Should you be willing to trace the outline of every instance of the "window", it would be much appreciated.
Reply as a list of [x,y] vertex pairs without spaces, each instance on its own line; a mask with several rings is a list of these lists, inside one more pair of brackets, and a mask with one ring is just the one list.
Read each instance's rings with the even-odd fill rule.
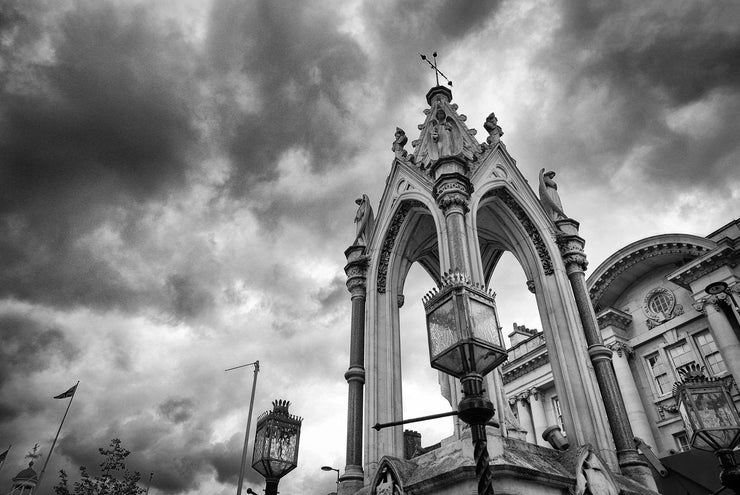
[[678,451],[681,452],[688,451],[690,447],[689,445],[688,438],[685,431],[674,434],[673,433],[674,441]]
[[648,304],[649,309],[654,313],[661,316],[665,319],[671,313],[673,302],[669,298],[666,293],[661,292],[657,292],[649,299]]
[[656,352],[650,355],[645,358],[654,380],[659,395],[665,395],[671,391],[672,384],[660,354]]
[[711,334],[708,330],[704,330],[694,337],[697,346],[704,359],[706,369],[710,375],[715,376],[726,371],[726,367],[719,352],[716,344]]
[[556,417],[557,423],[560,427],[563,434],[565,435],[565,430],[564,425],[562,419],[562,413],[558,398],[559,397],[555,396],[551,399],[552,403],[553,411]]
[[677,369],[688,364],[695,363],[695,355],[689,344],[686,340],[683,340],[676,345],[668,349],[668,352],[673,363],[674,368]]

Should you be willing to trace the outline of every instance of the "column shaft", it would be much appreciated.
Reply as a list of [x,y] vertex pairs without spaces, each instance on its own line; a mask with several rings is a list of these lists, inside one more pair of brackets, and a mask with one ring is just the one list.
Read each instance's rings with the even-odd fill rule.
[[704,306],[709,324],[713,334],[719,351],[728,369],[731,373],[736,383],[740,384],[740,349],[740,342],[726,313],[718,305],[723,303],[718,301],[713,304],[709,303]]
[[618,384],[625,406],[629,421],[632,426],[634,434],[648,444],[652,449],[656,450],[656,445],[650,424],[643,404],[640,398],[637,386],[629,365],[629,357],[632,351],[627,346],[619,344],[616,348],[616,356],[612,354],[612,362]]
[[624,475],[629,477],[649,488],[657,490],[656,484],[647,463],[640,458],[635,445],[634,436],[611,361],[611,351],[604,346],[594,311],[589,298],[584,274],[582,270],[572,270],[570,264],[568,275],[573,291],[577,308],[580,316],[588,346],[588,350],[603,399],[607,417],[615,443],[619,465]]
[[549,443],[542,438],[542,434],[547,427],[548,426],[543,403],[543,395],[540,390],[531,392],[529,402],[531,411],[534,430],[534,438],[537,445],[549,446]]
[[527,442],[532,443],[536,443],[534,435],[534,430],[531,415],[529,410],[527,407],[526,398],[522,397],[518,397],[516,403],[519,422],[520,426],[526,430],[526,438]]
[[364,246],[352,246],[345,252],[348,262],[345,268],[347,276],[347,287],[351,295],[351,304],[350,359],[349,368],[345,375],[348,385],[347,443],[345,472],[340,478],[339,494],[353,494],[364,485],[364,475],[362,466],[363,432],[363,406],[365,377],[364,360],[366,282],[366,272],[368,261],[364,254]]

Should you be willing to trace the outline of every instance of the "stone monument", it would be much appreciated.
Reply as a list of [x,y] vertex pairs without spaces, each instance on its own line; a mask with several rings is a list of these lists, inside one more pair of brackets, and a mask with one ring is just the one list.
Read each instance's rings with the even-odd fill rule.
[[[501,372],[497,369],[485,377],[484,387],[495,408],[494,423],[486,429],[496,493],[566,494],[577,488],[583,493],[593,493],[591,487],[604,485],[625,494],[657,493],[648,465],[639,457],[611,365],[611,351],[603,345],[582,274],[587,264],[577,222],[564,214],[552,172],[541,171],[539,199],[500,140],[503,132],[492,112],[484,126],[490,136],[480,144],[453,102],[450,88],[437,85],[426,94],[425,121],[419,125],[420,136],[412,142],[413,152],[405,152],[406,134],[397,127],[393,163],[374,220],[363,224],[363,218],[373,219],[372,210],[357,211],[358,237],[345,252],[347,283],[352,302],[350,365],[345,377],[349,384],[346,469],[340,478],[339,494],[424,493],[473,493],[476,485],[470,431],[457,422],[453,435],[436,449],[425,449],[413,459],[406,459],[403,426],[373,430],[372,425],[403,420],[399,308],[403,303],[404,282],[412,264],[418,262],[438,286],[446,273],[458,272],[486,290],[501,253],[509,250],[520,263],[536,299],[568,438],[569,450],[560,451],[522,442],[504,395]],[[454,409],[462,397],[459,380],[441,375],[442,390]],[[370,207],[365,195],[359,208]]]

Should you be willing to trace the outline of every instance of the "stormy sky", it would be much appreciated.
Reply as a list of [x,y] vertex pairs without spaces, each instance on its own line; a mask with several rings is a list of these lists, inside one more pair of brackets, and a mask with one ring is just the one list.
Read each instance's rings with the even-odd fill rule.
[[[580,222],[592,269],[620,247],[645,236],[669,232],[705,235],[737,217],[740,186],[740,4],[734,1],[636,2],[454,1],[281,2],[266,0],[3,0],[0,9],[0,450],[14,444],[0,478],[0,492],[9,489],[11,477],[24,466],[23,456],[37,441],[46,455],[66,404],[50,398],[81,382],[44,481],[43,493],[49,493],[59,470],[99,464],[97,449],[117,436],[131,452],[129,467],[154,476],[151,495],[235,492],[252,376],[250,368],[224,373],[225,367],[261,360],[254,415],[271,408],[273,399],[284,398],[304,421],[298,468],[280,483],[280,492],[322,495],[334,490],[334,474],[320,471],[321,465],[344,466],[350,301],[344,283],[344,250],[353,240],[354,199],[367,192],[376,208],[393,158],[390,149],[396,125],[415,138],[434,76],[416,53],[439,51],[442,71],[454,81],[453,94],[470,127],[481,129],[486,115],[495,110],[509,150],[532,185],[541,167],[555,170],[565,211]],[[402,317],[410,331],[403,336],[405,415],[433,414],[445,406],[427,359],[420,297],[433,283],[416,266],[410,275]],[[493,278],[505,334],[514,322],[541,327],[520,268],[508,257]],[[452,432],[450,421],[418,426],[427,445]],[[262,477],[249,469],[246,487],[262,488]]]

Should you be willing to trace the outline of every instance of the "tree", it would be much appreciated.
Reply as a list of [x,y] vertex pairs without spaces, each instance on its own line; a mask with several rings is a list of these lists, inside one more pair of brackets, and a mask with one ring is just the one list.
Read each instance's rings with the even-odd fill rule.
[[128,471],[125,466],[125,459],[131,452],[122,446],[120,439],[113,438],[108,449],[98,448],[99,452],[104,458],[100,465],[102,475],[92,477],[85,466],[80,466],[80,481],[75,482],[71,492],[68,483],[68,476],[64,470],[60,470],[60,481],[54,488],[55,495],[140,495],[146,491],[138,486],[141,477],[140,473]]

